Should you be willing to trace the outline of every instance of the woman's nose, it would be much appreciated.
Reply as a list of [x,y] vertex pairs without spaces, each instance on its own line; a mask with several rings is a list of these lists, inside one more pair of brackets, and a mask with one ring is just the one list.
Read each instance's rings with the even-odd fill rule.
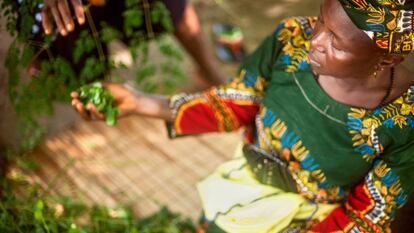
[[320,27],[316,27],[312,38],[310,42],[311,47],[313,50],[317,50],[318,52],[325,53],[326,49],[326,46],[328,41],[326,40],[327,36],[327,32],[322,28]]

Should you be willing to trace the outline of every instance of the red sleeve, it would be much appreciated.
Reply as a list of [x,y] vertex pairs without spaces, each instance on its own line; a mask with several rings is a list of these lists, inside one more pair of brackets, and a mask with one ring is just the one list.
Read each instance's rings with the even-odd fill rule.
[[243,69],[238,77],[231,82],[222,86],[212,88],[204,92],[196,94],[184,94],[173,96],[170,101],[170,106],[173,113],[174,119],[169,128],[171,138],[172,137],[183,135],[204,133],[209,132],[226,132],[235,130],[241,127],[251,125],[254,121],[255,116],[258,113],[265,87],[265,79],[255,75]]
[[324,220],[313,226],[310,232],[389,232],[390,223],[394,219],[397,209],[407,202],[407,193],[402,189],[399,176],[382,160],[376,162],[372,171],[366,176],[364,180],[355,186],[352,190],[345,204],[337,208],[329,215]]

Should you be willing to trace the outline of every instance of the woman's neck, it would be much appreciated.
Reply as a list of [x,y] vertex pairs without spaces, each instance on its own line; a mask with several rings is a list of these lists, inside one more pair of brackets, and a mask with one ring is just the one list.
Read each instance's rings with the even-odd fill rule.
[[325,81],[331,85],[338,87],[343,91],[349,93],[363,91],[378,91],[385,90],[389,88],[389,84],[391,72],[390,69],[384,69],[383,71],[379,71],[376,76],[372,75],[367,77],[354,77],[338,78],[333,76],[323,75],[320,76],[321,79],[325,79]]
[[332,98],[337,101],[347,105],[369,109],[373,109],[379,105],[386,94],[387,97],[384,104],[391,102],[407,91],[410,86],[414,84],[414,74],[402,66],[397,66],[395,70],[393,81],[391,81],[391,69],[386,69],[378,73],[376,78],[372,77],[346,78],[336,78],[336,77],[320,75],[318,81],[319,84],[324,91]]

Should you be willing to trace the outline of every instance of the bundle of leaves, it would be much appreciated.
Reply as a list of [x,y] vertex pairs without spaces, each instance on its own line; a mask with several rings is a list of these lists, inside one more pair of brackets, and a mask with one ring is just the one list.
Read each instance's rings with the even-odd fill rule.
[[116,125],[117,114],[118,116],[118,110],[115,106],[114,99],[110,92],[104,89],[101,82],[96,82],[91,84],[82,86],[79,91],[79,98],[82,103],[86,106],[89,104],[93,104],[99,112],[105,115],[106,124],[112,126]]

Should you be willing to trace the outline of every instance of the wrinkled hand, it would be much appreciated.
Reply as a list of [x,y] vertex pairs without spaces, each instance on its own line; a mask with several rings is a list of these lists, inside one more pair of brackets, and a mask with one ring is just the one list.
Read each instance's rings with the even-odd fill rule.
[[[106,82],[107,83],[103,83],[103,87],[111,93],[114,98],[115,103],[115,107],[119,109],[118,119],[135,113],[137,106],[137,100],[141,94],[133,89],[131,86]],[[97,110],[95,105],[89,103],[86,107],[79,99],[79,93],[75,92],[71,92],[72,101],[72,105],[75,110],[86,120],[105,120],[105,116]]]
[[52,25],[49,18],[51,14],[56,24],[59,32],[62,36],[66,36],[70,32],[74,30],[75,26],[71,12],[71,7],[73,8],[76,17],[79,24],[83,24],[85,21],[85,14],[83,6],[81,0],[45,0],[44,3],[45,5],[42,11],[42,25],[46,34],[50,34],[52,31]]

